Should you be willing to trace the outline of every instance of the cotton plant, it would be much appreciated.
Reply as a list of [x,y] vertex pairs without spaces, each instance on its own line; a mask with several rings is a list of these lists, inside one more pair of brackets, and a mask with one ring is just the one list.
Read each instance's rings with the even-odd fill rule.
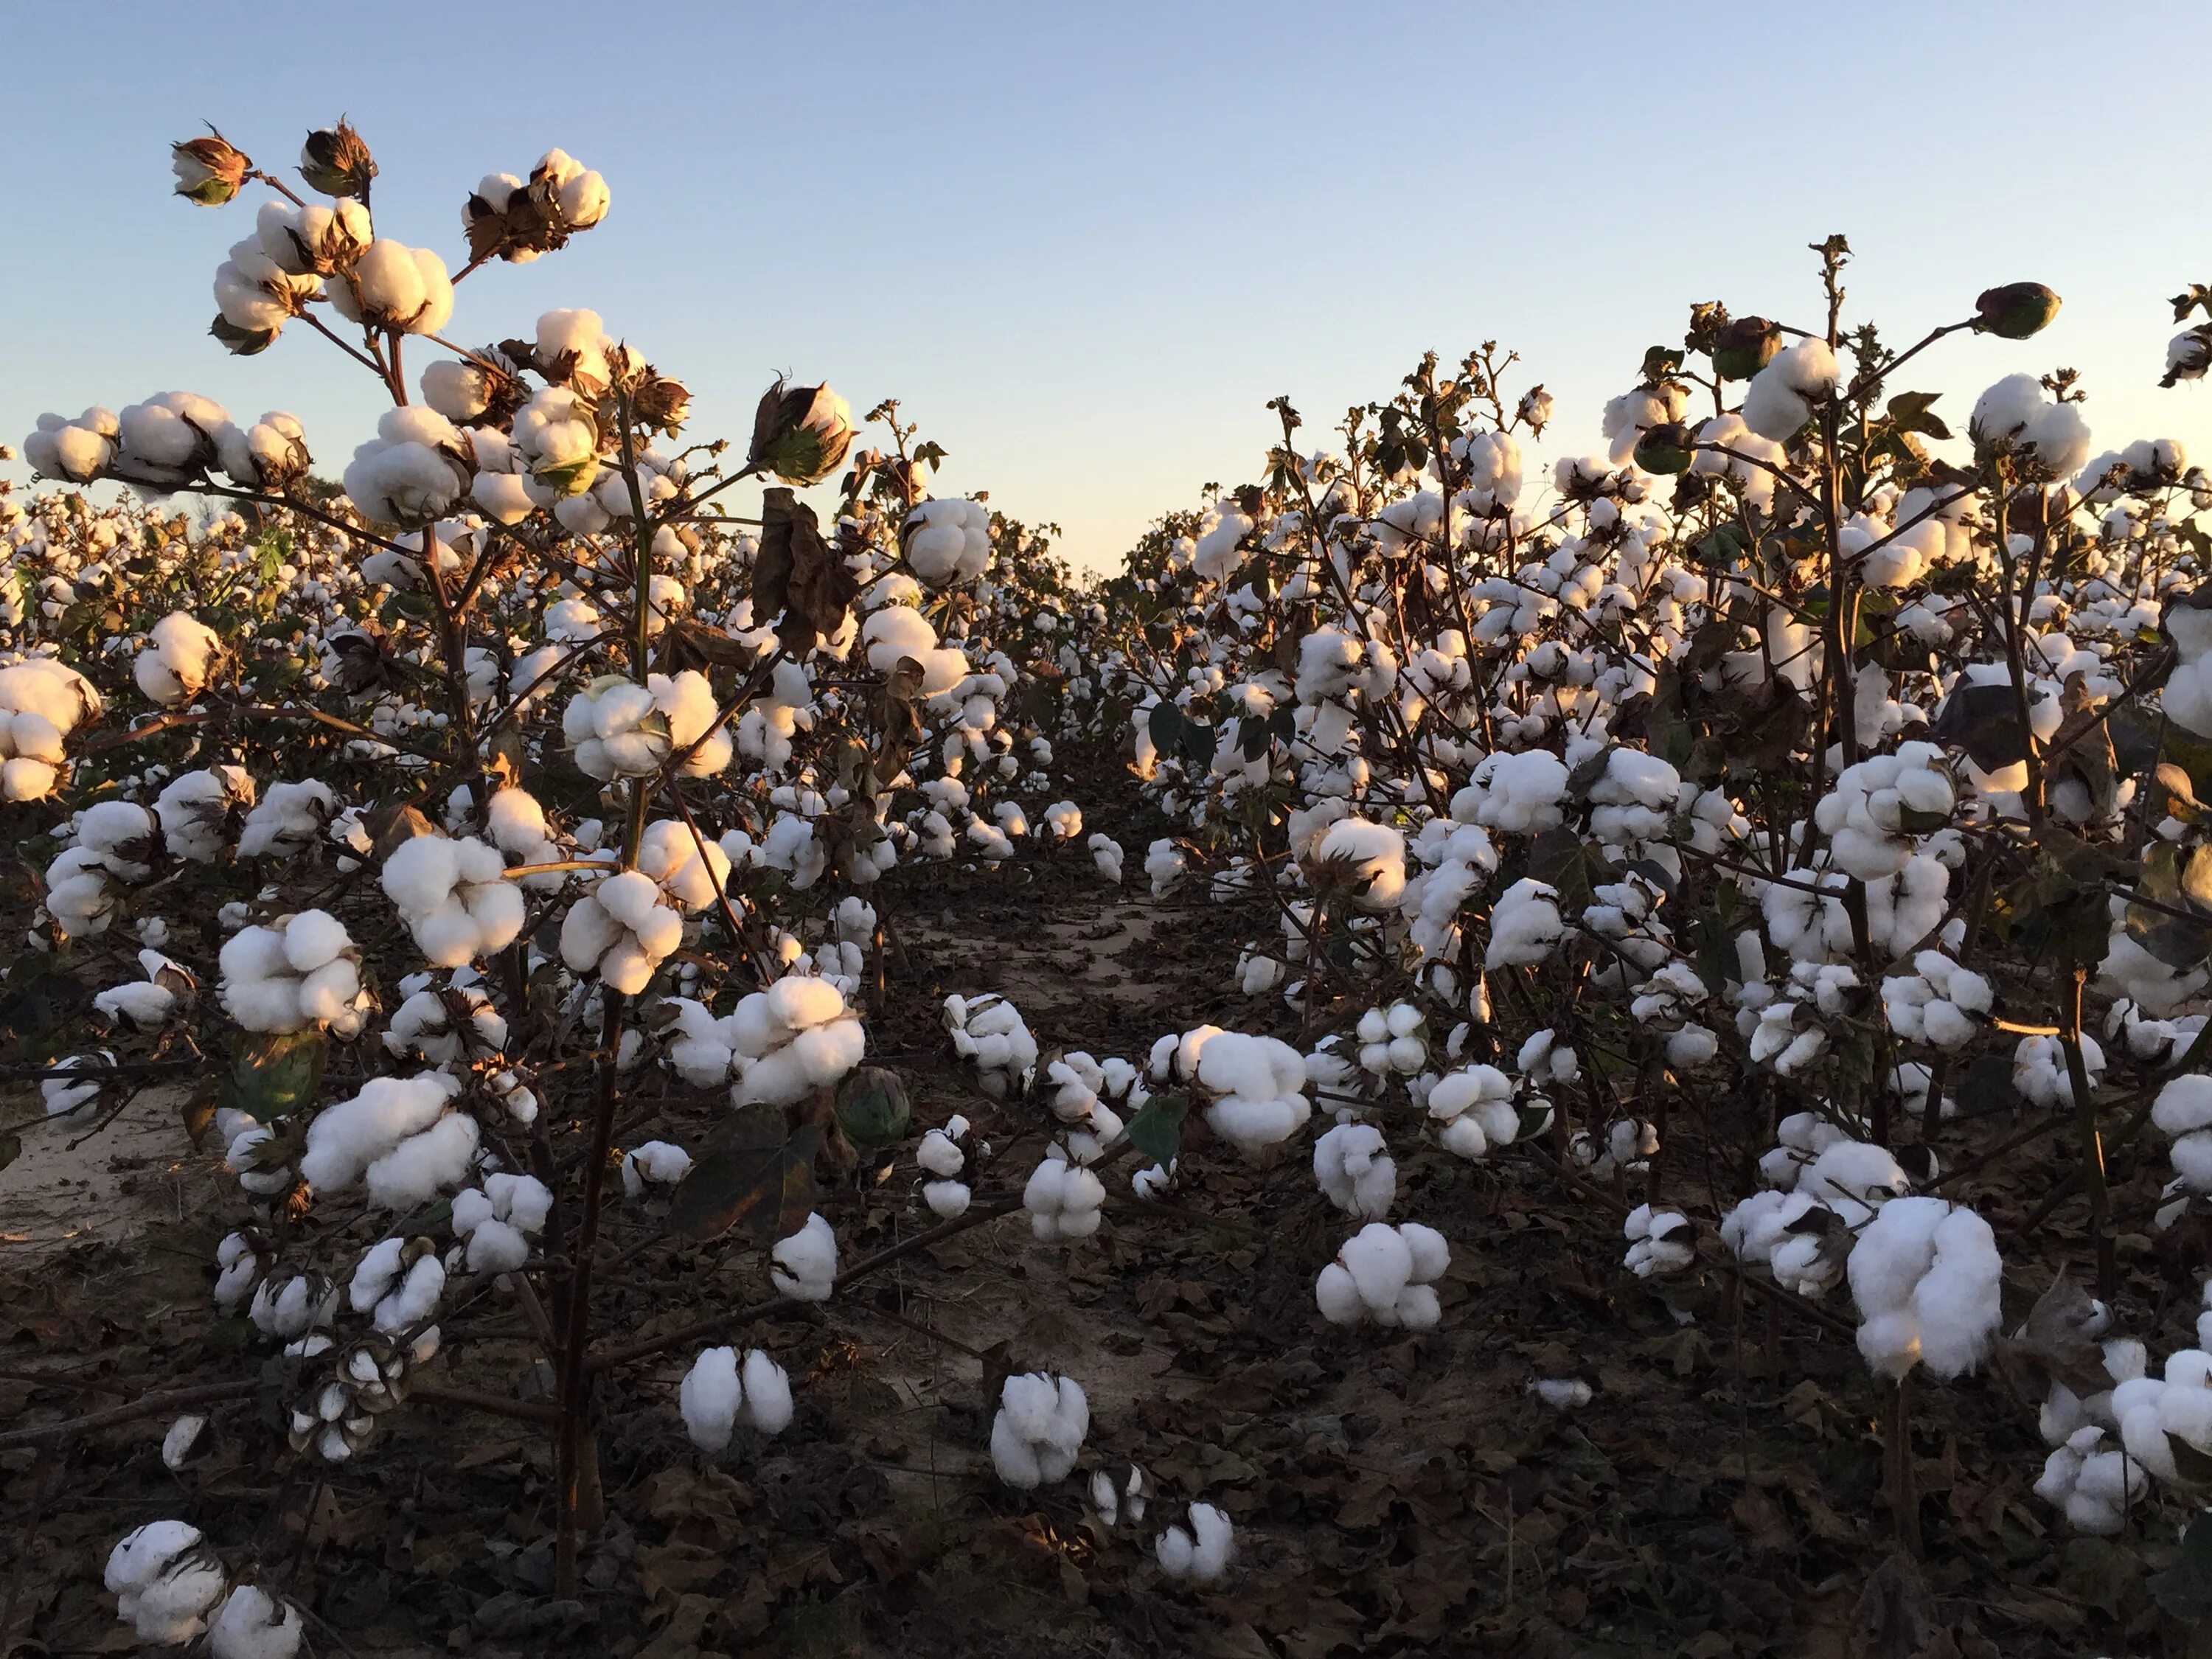
[[942,1126],[925,1132],[917,1151],[917,1160],[927,1177],[922,1185],[923,1200],[933,1214],[945,1220],[957,1219],[967,1212],[972,1200],[972,1186],[963,1177],[967,1174],[970,1151],[966,1145],[971,1126],[964,1116],[956,1113]]
[[965,998],[956,994],[945,999],[943,1017],[955,1054],[975,1066],[980,1085],[991,1097],[1001,1099],[1026,1091],[1033,1079],[1040,1053],[1037,1041],[1012,1000],[993,993]]

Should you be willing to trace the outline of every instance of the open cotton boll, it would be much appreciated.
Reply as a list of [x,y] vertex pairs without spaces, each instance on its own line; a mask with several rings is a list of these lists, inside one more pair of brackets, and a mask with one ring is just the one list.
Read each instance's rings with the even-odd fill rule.
[[169,707],[196,696],[206,684],[211,665],[222,646],[218,635],[188,613],[175,611],[162,617],[149,631],[149,642],[133,661],[133,677],[139,688],[153,701]]
[[429,249],[412,248],[380,236],[373,240],[349,268],[335,276],[325,289],[332,309],[349,321],[415,334],[441,334],[452,317],[453,289],[443,260]]
[[274,781],[246,817],[237,849],[240,858],[295,856],[317,844],[339,811],[339,803],[327,784],[313,780]]
[[1317,844],[1313,856],[1316,865],[1332,872],[1349,890],[1356,903],[1367,911],[1395,909],[1406,890],[1405,846],[1403,836],[1392,827],[1358,818],[1346,818],[1330,825]]
[[155,810],[168,851],[174,856],[196,862],[211,863],[223,852],[233,813],[252,804],[256,795],[252,777],[240,768],[229,764],[182,774],[167,783],[155,800]]
[[1314,1158],[1316,1177],[1323,1193],[1336,1207],[1362,1220],[1378,1219],[1388,1212],[1396,1194],[1396,1169],[1380,1130],[1368,1123],[1340,1124],[1324,1133],[1316,1142]]
[[1191,1504],[1184,1524],[1170,1526],[1155,1542],[1155,1554],[1162,1568],[1171,1578],[1208,1583],[1220,1580],[1226,1573],[1234,1556],[1234,1528],[1227,1514],[1212,1504],[1200,1503]]
[[1346,1243],[1316,1279],[1316,1291],[1319,1310],[1331,1323],[1351,1324],[1366,1322],[1416,1330],[1432,1329],[1440,1321],[1440,1304],[1433,1283],[1449,1267],[1449,1246],[1442,1235],[1421,1224],[1407,1223],[1395,1227],[1374,1221]]
[[729,1346],[714,1346],[702,1352],[681,1382],[678,1400],[688,1434],[695,1445],[712,1454],[726,1449],[731,1440],[743,1398],[737,1353]]
[[1103,1183],[1092,1171],[1070,1162],[1064,1149],[1053,1146],[1025,1184],[1023,1200],[1036,1237],[1048,1243],[1088,1237],[1098,1231],[1105,1194]]
[[407,1078],[385,1077],[368,1079],[358,1094],[321,1109],[308,1123],[306,1150],[300,1161],[300,1174],[319,1191],[341,1191],[362,1179],[371,1166],[411,1137],[422,1135],[439,1121],[463,1086],[459,1078],[434,1070]]
[[1978,1213],[1936,1197],[1912,1196],[1894,1199],[1881,1207],[1861,1231],[1849,1259],[1848,1279],[1862,1321],[1857,1340],[1863,1354],[1875,1372],[1896,1380],[1919,1364],[1946,1381],[1976,1369],[1987,1354],[2000,1322],[2001,1261],[1991,1228]]
[[983,1091],[996,1099],[1025,1091],[1034,1079],[1040,1047],[1013,1003],[993,993],[972,998],[948,995],[943,1006],[943,1018],[956,1054],[975,1063]]
[[917,579],[927,586],[939,588],[971,581],[983,574],[990,559],[989,510],[981,502],[960,498],[922,501],[908,513],[901,533],[904,554]]
[[1753,376],[1747,389],[1741,413],[1744,423],[1759,435],[1779,444],[1793,437],[1811,417],[1814,404],[1832,396],[1839,375],[1836,358],[1823,339],[1807,338],[1778,354]]
[[623,1158],[622,1173],[625,1194],[634,1199],[643,1195],[650,1186],[672,1186],[680,1182],[690,1169],[692,1161],[687,1152],[671,1142],[650,1141],[629,1151]]
[[2143,1465],[2118,1447],[2106,1447],[2106,1430],[2100,1425],[2084,1425],[2050,1454],[2033,1490],[2036,1495],[2061,1510],[2073,1531],[2092,1536],[2115,1536],[2124,1529],[2128,1510],[2145,1498],[2150,1479]]
[[1206,1122],[1214,1133],[1249,1157],[1291,1138],[1310,1117],[1311,1107],[1305,1093],[1305,1060],[1294,1048],[1274,1038],[1201,1028],[1202,1032],[1186,1033],[1183,1041],[1195,1059],[1184,1071],[1214,1097],[1206,1108]]
[[298,1609],[289,1603],[276,1600],[255,1585],[240,1584],[231,1591],[209,1632],[210,1659],[295,1659],[304,1638],[304,1622]]
[[495,847],[473,837],[452,838],[430,835],[416,836],[394,848],[381,870],[381,884],[407,924],[423,955],[435,966],[456,969],[505,948],[520,934],[527,908],[520,886],[506,878],[506,860]]
[[995,1470],[1005,1484],[1024,1492],[1065,1478],[1073,1469],[1091,1421],[1084,1389],[1071,1378],[1039,1372],[1008,1376],[1002,1387],[1000,1407],[994,1419],[989,1449]]
[[815,1090],[832,1087],[859,1064],[866,1049],[865,1029],[836,984],[820,977],[794,974],[741,1000],[730,1018],[739,1075],[732,1094],[736,1104],[791,1105]]
[[1484,963],[1491,970],[1510,965],[1531,965],[1547,960],[1566,932],[1558,905],[1558,890],[1526,876],[1512,884],[1497,901],[1491,915],[1491,937]]
[[1470,1161],[1480,1161],[1495,1148],[1510,1144],[1519,1134],[1519,1115],[1511,1080],[1496,1067],[1480,1064],[1445,1074],[1430,1090],[1426,1108],[1431,1120],[1440,1125],[1437,1141],[1445,1150]]
[[1101,877],[1109,883],[1119,885],[1122,879],[1123,853],[1119,844],[1102,832],[1093,832],[1085,844],[1093,855],[1094,864]]
[[179,1416],[164,1435],[161,1454],[164,1467],[173,1472],[180,1470],[199,1444],[208,1425],[208,1419],[203,1414],[188,1413]]
[[593,892],[579,899],[564,919],[559,944],[564,963],[579,974],[596,971],[609,988],[631,996],[643,990],[657,968],[682,943],[683,919],[680,912],[667,903],[660,885],[639,870],[621,871],[601,880]]
[[1624,1237],[1631,1243],[1622,1265],[1641,1279],[1679,1271],[1693,1264],[1696,1258],[1694,1227],[1679,1211],[1656,1211],[1647,1203],[1632,1210],[1624,1223]]
[[207,1615],[224,1590],[228,1576],[205,1547],[200,1530],[181,1521],[164,1520],[148,1523],[126,1534],[112,1550],[103,1575],[106,1589],[117,1595],[118,1618],[131,1626],[141,1641],[156,1644],[180,1644],[192,1639],[204,1630]]
[[776,1243],[771,1252],[771,1279],[779,1293],[799,1301],[828,1301],[834,1289],[838,1259],[836,1236],[830,1224],[818,1214],[811,1214],[803,1230]]
[[636,866],[659,884],[686,912],[696,912],[714,904],[726,888],[731,866],[729,857],[717,842],[707,840],[682,819],[661,820],[647,826],[640,842]]
[[360,983],[357,950],[341,922],[326,912],[316,908],[281,919],[272,927],[247,926],[225,943],[217,959],[222,977],[217,994],[226,1011],[246,1030],[285,1034],[321,1025],[344,1039],[360,1031],[368,1000]]

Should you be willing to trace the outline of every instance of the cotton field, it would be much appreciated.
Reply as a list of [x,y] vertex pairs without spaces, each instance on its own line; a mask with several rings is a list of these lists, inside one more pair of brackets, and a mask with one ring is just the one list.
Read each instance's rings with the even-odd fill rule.
[[[760,390],[750,431],[697,430],[683,338],[647,317],[510,305],[501,280],[617,222],[624,185],[561,149],[453,186],[459,224],[386,210],[369,139],[340,120],[280,168],[214,131],[173,146],[174,195],[239,234],[212,276],[213,338],[267,380],[266,410],[107,384],[21,436],[0,502],[0,787],[8,834],[4,1164],[18,1178],[131,1141],[165,1210],[10,1271],[0,1464],[19,1573],[0,1627],[27,1652],[182,1649],[230,1659],[347,1653],[1079,1652],[1768,1652],[1798,1615],[1906,1633],[1882,1653],[2183,1652],[2212,1581],[2212,482],[2175,439],[2104,429],[2081,378],[2039,355],[2061,295],[2021,276],[1879,328],[1848,300],[1842,236],[1814,247],[1786,319],[1699,302],[1599,408],[1565,408],[1501,345],[1421,360],[1384,398],[1322,426],[1281,398],[1248,478],[1164,513],[1117,571],[1083,575],[981,492],[943,495],[925,410],[793,374]],[[384,405],[362,431],[310,430],[287,387],[356,376]],[[2177,298],[2167,396],[2212,367],[2212,294]],[[1993,384],[1960,379],[1952,336],[2004,354]]]

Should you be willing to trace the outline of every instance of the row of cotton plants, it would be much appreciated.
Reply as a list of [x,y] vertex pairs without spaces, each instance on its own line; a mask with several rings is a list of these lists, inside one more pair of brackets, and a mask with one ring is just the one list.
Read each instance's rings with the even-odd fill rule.
[[[2097,1291],[2076,1326],[2121,1357],[2085,1406],[2045,1415],[2052,1459],[2039,1490],[2081,1528],[2108,1532],[2176,1474],[2163,1434],[2212,1449],[2212,1423],[2189,1415],[2201,1352],[2184,1346],[2156,1386],[2118,1332],[2154,1309],[2118,1274],[2106,1151],[2130,1107],[2173,1140],[2172,1175],[2148,1226],[2169,1229],[2212,1196],[2212,1110],[2199,1099],[2212,916],[2198,893],[2212,708],[2196,678],[2212,656],[2202,583],[2212,485],[2170,439],[2098,447],[2075,377],[2022,367],[1946,419],[1916,359],[1954,332],[2027,341],[2057,314],[2058,296],[2033,283],[2003,285],[1902,349],[1843,313],[1841,238],[1819,247],[1827,315],[1802,327],[1698,305],[1680,347],[1655,348],[1595,428],[1602,447],[1534,467],[1552,398],[1505,384],[1512,360],[1487,345],[1449,371],[1432,357],[1316,448],[1286,401],[1262,483],[1163,521],[1111,586],[1124,627],[1099,674],[1127,708],[1130,763],[1173,828],[1146,850],[1152,893],[1170,903],[1259,902],[1267,922],[1229,970],[1260,1020],[1294,1032],[1332,1126],[1315,1142],[1315,1172],[1329,1200],[1364,1223],[1316,1291],[1329,1320],[1432,1323],[1436,1249],[1420,1222],[1389,1225],[1399,1164],[1426,1149],[1475,1164],[1520,1153],[1620,1221],[1625,1272],[1656,1285],[1714,1271],[1791,1303],[1849,1297],[1867,1366],[1887,1384],[1980,1370],[2037,1288],[2008,1279],[1994,1231],[1945,1170],[1977,1167],[1995,1114],[2055,1115],[2053,1173],[2082,1188],[2094,1244],[2075,1269]],[[1761,1181],[1718,1207],[1691,1202],[1667,1152],[1683,1136],[1701,1159],[1747,1143]],[[2176,339],[2172,380],[2202,375],[2201,329]]]
[[[1084,591],[1035,535],[974,500],[929,494],[939,451],[885,403],[862,422],[829,386],[776,383],[741,446],[690,439],[689,391],[589,309],[545,312],[525,336],[458,345],[457,287],[490,264],[536,259],[607,219],[607,183],[558,150],[466,196],[464,259],[386,237],[370,213],[373,155],[344,125],[310,137],[294,187],[214,136],[177,147],[179,193],[210,208],[266,193],[215,276],[216,338],[236,353],[336,351],[392,405],[330,483],[300,422],[179,392],[40,420],[21,458],[65,489],[4,496],[0,788],[45,874],[15,974],[66,975],[90,1011],[36,1037],[56,1129],[94,1127],[146,1082],[217,1065],[204,1125],[237,1180],[237,1223],[210,1265],[214,1299],[289,1364],[283,1455],[344,1462],[453,1361],[441,1326],[487,1299],[516,1307],[544,1349],[558,1476],[556,1583],[576,1584],[596,1381],[684,1363],[673,1403],[701,1455],[790,1431],[806,1402],[749,1324],[832,1297],[876,1267],[820,1186],[896,1177],[915,1225],[945,1234],[1018,1215],[1049,1255],[1237,1161],[1309,1164],[1340,1242],[1311,1284],[1315,1318],[1352,1340],[1443,1324],[1466,1231],[1445,1206],[1407,1214],[1399,1176],[1417,1158],[1469,1181],[1522,1159],[1620,1232],[1629,1281],[1729,1273],[1791,1304],[1848,1297],[1868,1367],[1888,1384],[1975,1372],[2003,1338],[2007,1273],[1990,1223],[1954,1194],[1996,1109],[2049,1115],[2091,1212],[2095,1293],[2066,1333],[2102,1357],[2053,1376],[2043,1493],[2078,1527],[2109,1531],[2212,1441],[2202,1349],[2176,1351],[2154,1383],[2113,1260],[2104,1116],[2135,1103],[2172,1146],[2162,1227],[2212,1194],[2212,1105],[2197,1085],[2212,944],[2187,744],[2212,732],[2196,581],[2212,488],[2170,441],[2095,453],[2072,377],[2008,374],[1954,434],[1905,366],[1952,331],[2028,340],[2058,307],[2033,283],[2000,287],[1903,352],[1841,314],[1841,240],[1822,248],[1826,323],[1803,329],[1705,306],[1601,415],[1602,450],[1533,474],[1553,403],[1487,346],[1448,373],[1432,359],[1318,449],[1286,401],[1262,482],[1162,522],[1118,578]],[[937,1012],[975,1108],[925,1124],[870,1053],[906,892],[934,866],[1066,872],[1115,890],[1136,848],[1070,784],[1064,750],[1110,740],[1170,830],[1142,848],[1129,888],[1263,924],[1219,962],[1249,1017],[1169,1030],[1124,1055],[1064,1050],[1003,995],[958,990]],[[1021,1492],[1071,1480],[1171,1578],[1210,1583],[1232,1570],[1233,1523],[1199,1492],[1162,1528],[1146,1470],[1095,1455],[1080,1377],[1008,1376],[981,1456]],[[299,1621],[179,1521],[118,1543],[109,1583],[142,1636],[289,1656]],[[713,1320],[627,1334],[593,1323],[615,1210],[750,1258],[762,1300]],[[1719,1209],[1689,1199],[1669,1152],[1751,1134],[1757,1176]],[[730,1189],[730,1147],[775,1156],[777,1200]],[[1589,1387],[1562,1376],[1539,1391],[1571,1409]],[[830,523],[796,491],[833,489]]]

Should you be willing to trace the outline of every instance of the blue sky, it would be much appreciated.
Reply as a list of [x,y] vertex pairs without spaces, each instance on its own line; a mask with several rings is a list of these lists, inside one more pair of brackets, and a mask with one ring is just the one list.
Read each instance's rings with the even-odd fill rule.
[[1595,448],[1599,404],[1630,383],[1644,346],[1678,340],[1692,300],[1811,322],[1819,300],[1808,243],[1836,230],[1852,239],[1851,301],[1901,339],[1963,314],[1985,284],[2033,278],[2060,290],[2066,310],[2035,342],[1948,342],[1924,380],[1959,423],[1979,388],[2013,369],[2081,368],[2098,445],[2170,434],[2212,459],[2205,388],[2158,391],[2171,294],[2212,276],[2212,220],[2189,209],[2186,161],[2202,144],[2197,103],[2154,77],[2195,50],[2203,15],[2183,6],[2051,4],[1803,6],[1275,4],[414,5],[44,8],[10,16],[15,76],[0,119],[11,175],[0,434],[12,442],[42,410],[119,405],[177,386],[214,395],[241,416],[291,409],[331,475],[374,427],[376,388],[319,339],[296,329],[261,358],[231,360],[206,335],[211,276],[252,210],[199,210],[170,197],[167,145],[211,119],[265,165],[292,166],[304,131],[347,112],[378,154],[378,229],[460,263],[459,203],[484,172],[521,172],[556,143],[608,177],[611,215],[560,255],[471,277],[451,332],[470,342],[526,333],[542,309],[584,305],[696,390],[694,434],[741,436],[757,392],[779,371],[829,379],[860,409],[889,394],[951,452],[939,485],[1061,526],[1079,562],[1111,563],[1163,510],[1193,503],[1201,482],[1257,477],[1273,395],[1289,393],[1317,436],[1350,403],[1385,396],[1425,348],[1454,359],[1485,338],[1511,347],[1559,398],[1557,450]]

